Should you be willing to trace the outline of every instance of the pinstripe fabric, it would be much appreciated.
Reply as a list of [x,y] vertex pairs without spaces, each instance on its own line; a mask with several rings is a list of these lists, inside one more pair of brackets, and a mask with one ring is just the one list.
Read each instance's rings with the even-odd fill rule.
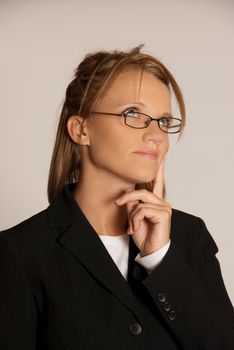
[[171,245],[161,264],[149,275],[134,259],[139,251],[130,237],[128,280],[123,277],[91,225],[71,195],[74,184],[65,186],[59,197],[46,209],[14,227],[0,233],[0,350],[76,350],[81,349],[146,350],[205,349],[234,349],[234,314],[232,305],[226,292],[216,254],[218,250],[203,221],[198,217],[173,209],[171,232]]

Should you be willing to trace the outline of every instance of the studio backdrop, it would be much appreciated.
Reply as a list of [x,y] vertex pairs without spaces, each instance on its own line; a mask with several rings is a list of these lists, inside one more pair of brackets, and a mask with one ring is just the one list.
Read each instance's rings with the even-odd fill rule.
[[[74,70],[87,52],[103,49],[127,49],[142,44],[146,44],[143,50],[158,57],[173,73],[180,86],[184,96],[187,110],[187,123],[183,137],[177,143],[177,136],[172,140],[170,151],[167,158],[166,169],[167,200],[173,207],[202,217],[219,248],[218,258],[220,262],[225,283],[232,302],[234,302],[233,260],[234,232],[233,218],[234,214],[234,140],[233,84],[234,78],[234,3],[230,0],[126,0],[54,0],[45,1],[1,0],[0,5],[0,34],[1,38],[0,91],[1,106],[0,123],[0,230],[13,226],[47,207],[47,178],[59,115],[67,84],[72,79]],[[173,104],[173,113],[178,115],[178,106]]]

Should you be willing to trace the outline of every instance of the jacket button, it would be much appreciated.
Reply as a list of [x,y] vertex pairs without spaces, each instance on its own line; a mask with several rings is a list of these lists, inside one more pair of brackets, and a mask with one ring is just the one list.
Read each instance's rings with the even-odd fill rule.
[[171,310],[168,314],[168,318],[172,321],[176,318],[176,314],[175,311]]
[[166,300],[166,298],[164,294],[160,293],[159,292],[158,297],[159,302],[164,303]]
[[130,333],[133,335],[140,335],[142,332],[142,327],[139,323],[135,322],[131,324],[129,328]]
[[170,312],[171,306],[168,302],[164,302],[163,305],[163,307],[164,311],[168,312],[169,310]]

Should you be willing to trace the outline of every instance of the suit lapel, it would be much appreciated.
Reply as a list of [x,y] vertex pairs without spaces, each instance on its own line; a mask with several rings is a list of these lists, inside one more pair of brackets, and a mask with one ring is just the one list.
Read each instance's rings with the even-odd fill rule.
[[[61,195],[48,207],[49,225],[58,227],[60,233],[62,233],[58,239],[58,242],[66,248],[89,272],[91,274],[107,289],[118,298],[129,308],[136,314],[136,306],[131,289],[114,262],[94,229],[83,213],[71,194],[74,184],[70,184],[65,186]],[[131,262],[139,250],[131,241],[131,247],[129,259],[129,266]]]

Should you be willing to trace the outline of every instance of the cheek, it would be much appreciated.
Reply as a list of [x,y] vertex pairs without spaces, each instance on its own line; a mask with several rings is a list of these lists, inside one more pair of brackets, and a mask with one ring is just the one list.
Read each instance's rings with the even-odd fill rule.
[[90,140],[90,146],[89,148],[90,152],[90,156],[92,159],[92,161],[105,162],[113,162],[117,160],[119,161],[119,156],[123,157],[127,151],[127,147],[126,143],[127,137],[125,137],[123,130],[114,129],[112,128],[105,127],[96,129],[95,134],[91,135]]
[[162,158],[167,152],[169,147],[168,136],[164,134],[159,147],[160,157],[155,161],[147,160],[133,154],[134,151],[139,148],[140,138],[137,140],[136,135],[131,135],[128,130],[116,127],[116,128],[106,126],[104,127],[96,128],[90,137],[89,157],[91,161],[96,167],[107,170],[132,182],[141,183],[152,181],[154,178],[160,162]]
[[163,138],[161,144],[159,148],[160,152],[163,156],[168,152],[169,148],[169,139],[167,133]]

